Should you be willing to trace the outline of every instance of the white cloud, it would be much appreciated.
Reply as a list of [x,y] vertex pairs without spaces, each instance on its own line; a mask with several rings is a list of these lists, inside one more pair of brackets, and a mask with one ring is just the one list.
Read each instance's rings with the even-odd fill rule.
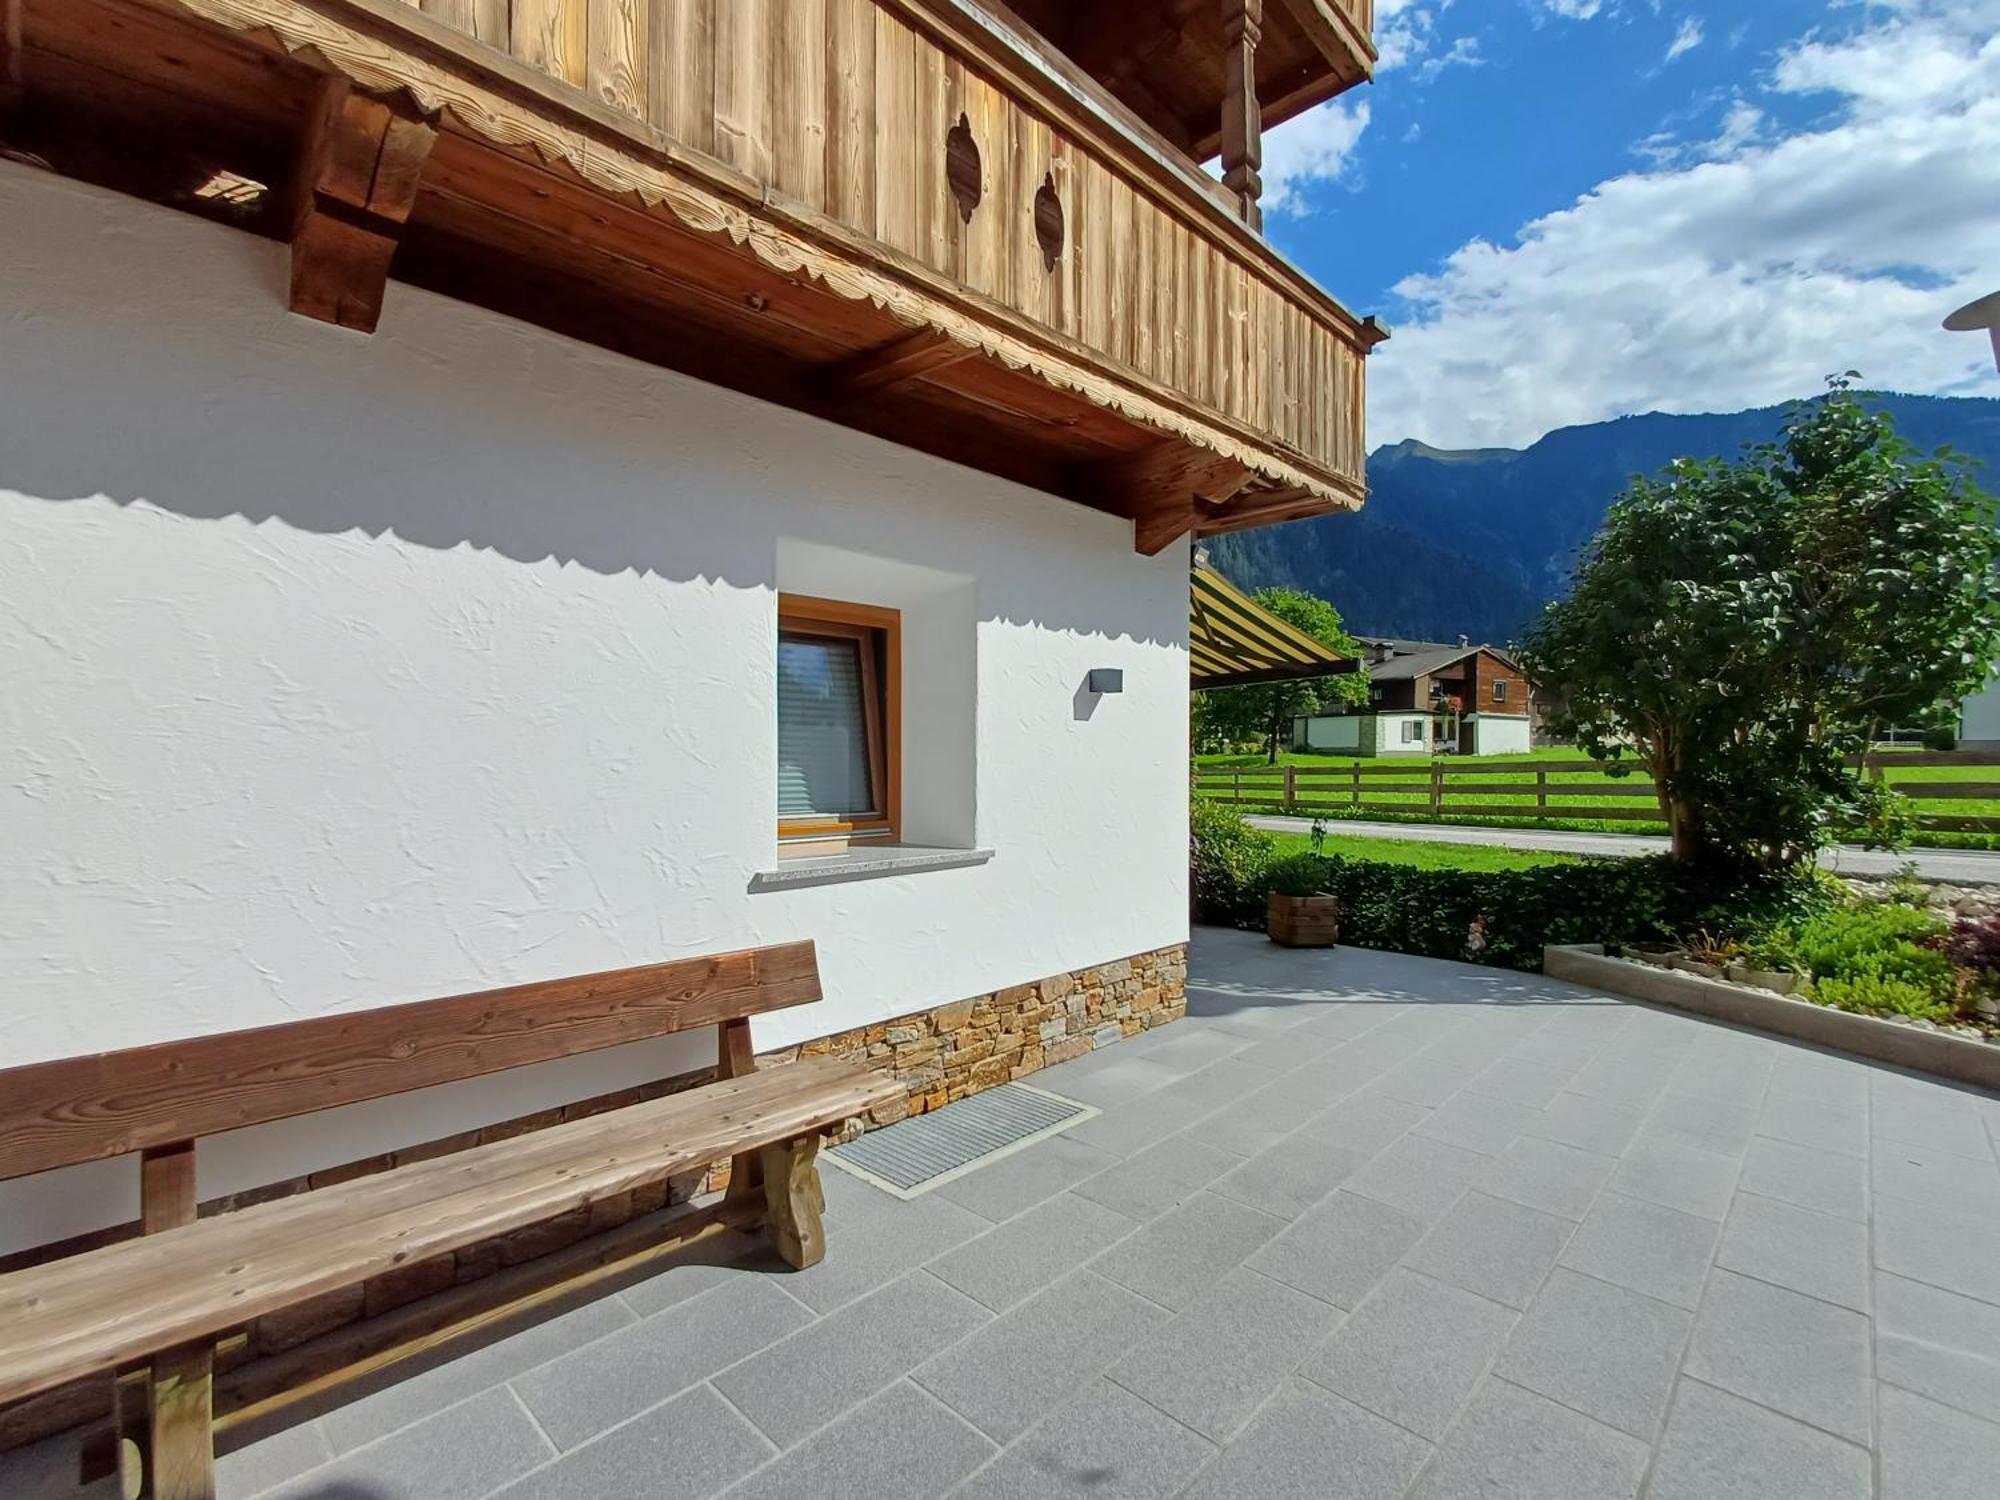
[[1454,0],[1377,0],[1375,39],[1378,48],[1377,75],[1413,67],[1420,82],[1427,82],[1451,66],[1478,66],[1484,62],[1476,36],[1460,35],[1441,47],[1440,22]]
[[1305,211],[1302,189],[1310,182],[1338,182],[1348,176],[1353,154],[1370,122],[1371,112],[1369,101],[1344,96],[1320,105],[1271,130],[1263,139],[1262,205],[1267,212],[1294,213]]
[[1698,17],[1683,17],[1662,61],[1669,63],[1700,46],[1704,38],[1704,26]]
[[1604,9],[1604,0],[1539,0],[1543,9],[1555,15],[1569,19],[1588,20],[1597,16]]
[[1525,443],[1556,426],[1647,410],[1726,410],[1808,394],[1826,373],[1854,366],[1871,382],[1903,390],[1993,392],[1985,347],[1938,331],[1944,311],[1994,287],[1994,209],[2000,189],[2000,0],[1887,0],[1870,8],[1846,36],[1808,36],[1781,55],[1770,86],[1783,95],[1828,93],[1830,112],[1811,128],[1780,136],[1757,106],[1735,100],[1713,139],[1688,148],[1652,142],[1660,168],[1606,180],[1567,209],[1530,222],[1506,246],[1475,240],[1396,288],[1407,306],[1393,339],[1371,359],[1370,442],[1414,436],[1449,447]]

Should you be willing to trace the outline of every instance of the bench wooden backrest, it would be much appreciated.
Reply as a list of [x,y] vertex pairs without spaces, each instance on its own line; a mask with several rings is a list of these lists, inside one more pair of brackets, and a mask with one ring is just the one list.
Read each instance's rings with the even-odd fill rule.
[[182,1142],[239,1128],[695,1028],[723,1025],[723,1072],[746,1072],[750,1061],[747,1016],[821,999],[814,945],[808,940],[323,1017],[0,1070],[0,1179]]

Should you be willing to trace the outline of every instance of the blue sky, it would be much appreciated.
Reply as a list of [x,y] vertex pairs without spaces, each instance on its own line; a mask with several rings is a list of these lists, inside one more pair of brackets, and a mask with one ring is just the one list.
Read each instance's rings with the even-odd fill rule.
[[1939,331],[1938,320],[1957,303],[2000,287],[2000,0],[1377,0],[1378,80],[1271,132],[1266,140],[1267,234],[1357,312],[1377,312],[1397,333],[1371,362],[1370,443],[1416,437],[1444,446],[1526,443],[1553,427],[1644,410],[1725,410],[1807,394],[1827,372],[1852,367],[1885,387],[1958,394],[2000,394],[1985,341]]

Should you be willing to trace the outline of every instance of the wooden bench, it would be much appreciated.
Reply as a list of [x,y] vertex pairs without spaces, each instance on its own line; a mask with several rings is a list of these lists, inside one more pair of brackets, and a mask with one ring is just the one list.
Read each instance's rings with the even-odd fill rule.
[[[142,1153],[140,1234],[0,1276],[0,1408],[99,1375],[113,1381],[124,1468],[141,1470],[153,1496],[187,1500],[213,1495],[213,1353],[218,1339],[260,1317],[528,1226],[659,1179],[732,1158],[731,1187],[720,1205],[673,1216],[643,1242],[557,1264],[565,1287],[723,1230],[765,1227],[784,1261],[803,1269],[825,1253],[816,1158],[821,1132],[896,1097],[897,1082],[829,1057],[755,1071],[749,1017],[822,998],[813,944],[795,943],[344,1014],[0,1071],[0,1180],[132,1152]],[[709,1025],[719,1028],[715,1082],[226,1213],[197,1217],[195,1142],[203,1136]],[[462,1329],[492,1325],[471,1283],[420,1302],[408,1336],[353,1343],[371,1373]],[[248,1384],[237,1405],[275,1399],[270,1378]],[[551,1288],[531,1277],[508,1289],[532,1297]]]

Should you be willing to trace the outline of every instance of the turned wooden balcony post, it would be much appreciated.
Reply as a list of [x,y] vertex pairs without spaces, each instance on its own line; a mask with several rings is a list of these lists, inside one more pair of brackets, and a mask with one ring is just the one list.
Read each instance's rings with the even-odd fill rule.
[[1261,114],[1255,78],[1255,51],[1261,35],[1263,0],[1221,0],[1226,82],[1221,121],[1221,152],[1222,180],[1235,199],[1239,214],[1252,228],[1261,230]]

